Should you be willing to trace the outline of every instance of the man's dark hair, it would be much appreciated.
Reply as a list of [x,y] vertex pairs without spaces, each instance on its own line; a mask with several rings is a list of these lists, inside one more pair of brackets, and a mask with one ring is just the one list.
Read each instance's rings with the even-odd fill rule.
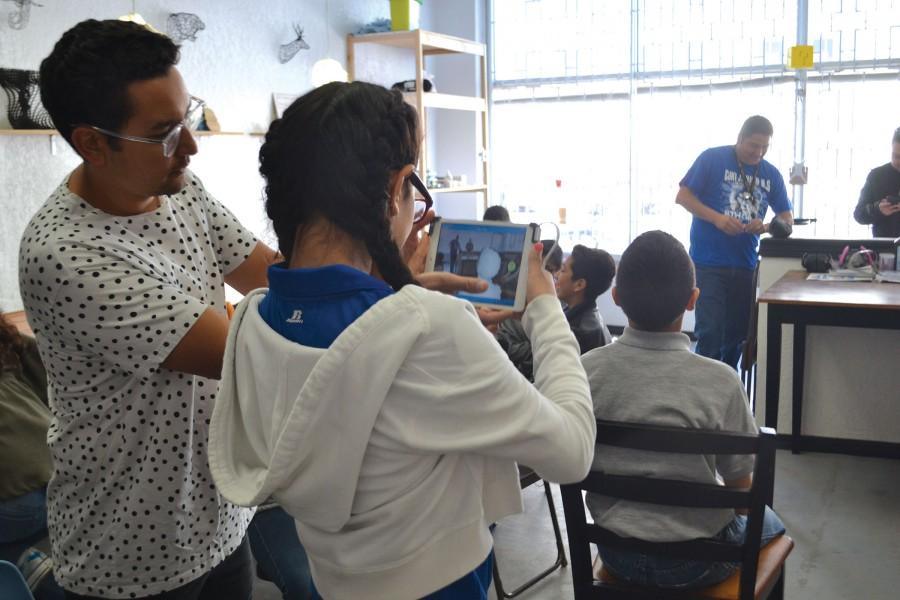
[[492,205],[486,209],[483,215],[483,221],[494,221],[509,222],[511,221],[509,213],[506,208],[500,205]]
[[545,258],[550,255],[546,262],[546,270],[552,272],[560,270],[563,262],[563,253],[561,248],[555,240],[551,239],[540,240],[543,246],[542,258]]
[[651,231],[640,235],[630,244],[621,257],[616,278],[617,297],[621,308],[636,328],[647,331],[661,331],[683,314],[695,286],[695,273],[693,264],[683,245],[671,235],[662,231]]
[[770,121],[764,117],[759,115],[755,115],[748,118],[743,124],[738,137],[739,141],[756,134],[762,134],[771,137],[773,134],[774,129]]
[[586,283],[584,301],[592,301],[609,289],[616,272],[615,260],[607,252],[597,249],[592,249],[582,245],[575,245],[571,254],[571,262],[572,280],[584,279]]
[[61,135],[72,145],[71,135],[74,125],[91,125],[114,131],[118,131],[133,114],[127,93],[127,87],[134,82],[165,76],[169,69],[177,63],[179,58],[178,48],[171,39],[134,23],[115,20],[100,21],[91,19],[79,23],[64,33],[48,57],[42,61],[39,74],[41,100]]
[[900,127],[899,127],[894,131],[892,139],[892,144],[895,144],[900,143]]

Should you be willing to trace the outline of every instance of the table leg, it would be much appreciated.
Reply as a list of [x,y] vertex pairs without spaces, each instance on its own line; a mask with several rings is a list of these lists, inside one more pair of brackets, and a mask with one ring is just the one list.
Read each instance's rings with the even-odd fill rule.
[[780,380],[782,329],[782,322],[777,306],[770,304],[768,308],[767,324],[766,377],[766,402],[765,425],[777,430]]
[[794,322],[793,359],[792,422],[791,445],[792,453],[799,453],[802,419],[802,407],[805,364],[806,322]]

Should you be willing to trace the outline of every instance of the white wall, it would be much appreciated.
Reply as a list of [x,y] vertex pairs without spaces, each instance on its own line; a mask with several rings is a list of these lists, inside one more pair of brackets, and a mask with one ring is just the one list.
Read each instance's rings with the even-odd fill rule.
[[[314,62],[327,56],[346,64],[345,35],[378,17],[389,17],[388,0],[275,0],[252,2],[243,0],[137,0],[136,9],[155,27],[163,32],[170,12],[190,12],[198,14],[207,27],[197,35],[197,42],[185,41],[182,47],[180,69],[192,93],[206,100],[216,113],[224,131],[264,131],[273,117],[271,93],[279,92],[303,94],[311,88],[309,73]],[[48,136],[0,136],[0,310],[20,310],[16,258],[20,235],[30,217],[79,160],[60,137],[54,138],[57,154],[53,154]],[[41,0],[42,7],[32,6],[29,25],[20,31],[9,28],[8,15],[16,9],[14,2],[0,2],[0,67],[36,69],[63,32],[81,20],[114,18],[131,11],[131,0]],[[243,136],[202,138],[191,168],[202,178],[211,192],[232,209],[249,228],[261,235],[268,229],[262,207],[256,158],[261,138]],[[293,40],[292,22],[302,25],[310,50],[301,50],[291,62],[281,65],[276,57],[279,45]]]

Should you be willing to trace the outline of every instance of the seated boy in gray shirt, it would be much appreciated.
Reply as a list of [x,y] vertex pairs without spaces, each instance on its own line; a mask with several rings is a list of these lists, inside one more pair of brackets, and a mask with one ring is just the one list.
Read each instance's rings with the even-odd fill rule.
[[[581,357],[590,385],[597,419],[700,429],[754,433],[758,432],[742,385],[735,371],[726,364],[692,353],[688,337],[680,331],[685,310],[692,310],[701,291],[695,287],[694,265],[680,242],[663,231],[651,231],[636,238],[622,256],[611,296],[628,317],[628,325],[617,342],[588,352]],[[746,517],[730,509],[702,509],[664,506],[620,500],[589,493],[586,500],[595,523],[621,536],[659,542],[709,538],[738,542],[745,536]],[[743,455],[681,455],[616,448],[597,444],[592,469],[623,475],[644,475],[659,478],[691,481],[745,488],[751,484],[754,457]],[[617,577],[641,585],[672,588],[704,587],[724,580],[737,568],[737,564],[682,560],[599,547],[599,553],[605,567]],[[775,513],[767,508],[763,529],[763,546],[785,530]]]

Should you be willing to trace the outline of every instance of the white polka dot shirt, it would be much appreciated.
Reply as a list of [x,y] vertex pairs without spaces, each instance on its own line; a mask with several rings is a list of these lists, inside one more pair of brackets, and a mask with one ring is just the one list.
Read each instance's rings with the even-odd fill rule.
[[180,587],[205,573],[238,548],[253,512],[228,503],[219,495],[210,476],[207,458],[208,424],[217,381],[165,369],[162,363],[207,307],[225,310],[224,275],[240,265],[253,251],[257,240],[188,173],[186,186],[180,193],[162,197],[157,211],[133,216],[115,216],[99,211],[70,191],[65,180],[30,221],[22,238],[18,265],[22,298],[48,372],[53,420],[48,435],[55,470],[48,487],[48,519],[57,579],[68,591],[116,599],[152,595]]

